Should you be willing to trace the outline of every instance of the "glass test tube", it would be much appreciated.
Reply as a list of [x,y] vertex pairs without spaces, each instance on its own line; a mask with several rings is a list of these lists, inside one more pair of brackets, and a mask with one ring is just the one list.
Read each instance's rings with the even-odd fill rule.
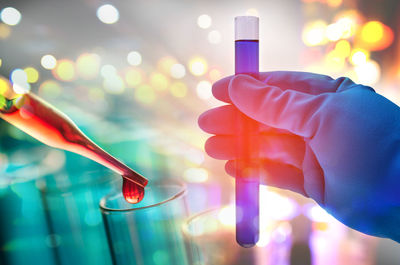
[[42,206],[40,192],[37,186],[38,182],[43,180],[47,174],[58,171],[59,167],[51,162],[58,151],[43,147],[28,148],[28,144],[26,147],[7,151],[1,150],[0,155],[0,210],[1,214],[0,223],[0,264],[5,265],[21,265],[30,264],[34,260],[40,261],[40,264],[47,265],[54,265],[55,261],[50,240],[51,237],[47,225],[45,212]]
[[[239,119],[238,123],[241,127],[238,130],[240,136],[237,147],[237,157],[241,158],[236,166],[235,190],[236,194],[236,240],[242,247],[252,247],[258,241],[259,235],[259,182],[258,169],[254,166],[250,172],[245,168],[254,165],[253,159],[257,160],[252,156],[258,148],[258,145],[252,137],[251,139],[252,131],[257,130],[251,124],[250,119],[243,114]],[[257,78],[259,74],[259,21],[258,17],[250,16],[240,16],[235,18],[235,74],[247,74]]]
[[186,265],[190,264],[187,259],[186,248],[181,231],[182,222],[187,218],[187,208],[185,200],[186,189],[182,184],[164,183],[151,182],[146,188],[147,194],[142,201],[134,205],[127,203],[118,190],[101,199],[100,205],[106,230],[111,253],[114,264],[160,265]]
[[279,265],[288,264],[288,257],[290,246],[288,240],[291,235],[283,236],[281,233],[282,228],[281,221],[268,219],[264,225],[265,229],[262,240],[259,242],[257,247],[251,248],[244,248],[235,243],[235,239],[234,205],[228,205],[210,210],[192,216],[183,224],[183,233],[187,242],[190,255],[191,264],[208,265],[208,264],[229,265],[240,265],[244,264],[263,265]]
[[94,162],[72,153],[65,152],[65,169],[55,174],[49,175],[41,185],[42,204],[47,214],[48,225],[51,235],[51,241],[56,262],[57,265],[65,264],[84,265],[88,264],[109,265],[113,263],[108,248],[107,239],[98,205],[100,199],[122,183],[116,181],[116,174],[110,174],[109,170]]

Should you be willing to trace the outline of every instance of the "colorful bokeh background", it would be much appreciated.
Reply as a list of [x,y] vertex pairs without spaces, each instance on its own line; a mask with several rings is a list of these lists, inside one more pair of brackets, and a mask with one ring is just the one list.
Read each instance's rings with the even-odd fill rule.
[[[30,91],[37,94],[70,116],[87,135],[105,149],[152,180],[169,178],[185,182],[189,191],[187,197],[190,215],[215,207],[219,208],[219,222],[232,228],[234,192],[234,182],[224,171],[224,163],[207,157],[203,147],[208,136],[197,127],[197,118],[203,111],[222,104],[212,97],[211,83],[234,72],[233,18],[238,15],[256,15],[260,17],[260,71],[293,70],[317,72],[335,77],[348,76],[356,82],[371,86],[395,103],[400,103],[400,41],[398,32],[400,25],[400,2],[396,0],[360,0],[200,1],[161,0],[117,1],[83,0],[64,1],[44,0],[1,0],[0,8],[0,93],[7,90],[9,85],[18,93]],[[41,258],[44,264],[61,264],[75,248],[56,250],[66,244],[55,222],[77,222],[82,225],[72,230],[85,236],[82,243],[104,237],[98,203],[112,185],[101,186],[97,181],[98,176],[115,176],[84,158],[46,147],[4,121],[0,122],[0,264],[23,264],[28,256]],[[311,201],[289,192],[263,187],[261,194],[261,239],[256,248],[274,247],[278,244],[288,245],[272,264],[307,264],[307,259],[312,259],[314,265],[347,264],[400,264],[400,248],[396,243],[363,235],[343,226]],[[66,192],[72,194],[68,202],[47,198]],[[99,264],[99,259],[81,260],[77,257],[76,264]],[[88,172],[95,175],[93,184],[80,180]],[[53,212],[50,204],[57,204],[54,209],[65,209],[69,218]],[[75,192],[75,185],[83,185],[85,193]],[[19,231],[24,229],[37,231],[32,234]],[[81,201],[90,200],[91,204],[80,205]],[[260,258],[255,264],[268,264]]]

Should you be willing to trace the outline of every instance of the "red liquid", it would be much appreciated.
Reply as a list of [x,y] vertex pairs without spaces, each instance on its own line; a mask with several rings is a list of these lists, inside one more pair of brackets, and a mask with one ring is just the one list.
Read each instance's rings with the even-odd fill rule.
[[139,202],[143,199],[144,195],[144,188],[124,178],[123,181],[123,185],[122,189],[123,195],[125,199],[128,203],[134,204]]
[[93,160],[107,167],[122,176],[124,180],[123,193],[128,202],[133,203],[137,203],[143,198],[144,192],[144,188],[147,184],[148,180],[115,158],[110,155],[94,143],[80,131],[78,127],[64,114],[59,111],[33,94],[26,94],[19,99],[21,100],[8,110],[0,110],[0,117],[43,143],[53,147],[73,152]]

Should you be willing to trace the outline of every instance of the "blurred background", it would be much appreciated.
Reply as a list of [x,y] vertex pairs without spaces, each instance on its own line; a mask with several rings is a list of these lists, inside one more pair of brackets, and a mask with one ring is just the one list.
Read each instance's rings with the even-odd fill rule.
[[[398,32],[400,25],[400,2],[396,0],[363,0],[197,1],[161,0],[117,1],[83,0],[2,0],[0,4],[0,75],[10,80],[17,92],[32,91],[66,113],[88,136],[105,149],[152,180],[173,179],[185,182],[189,191],[187,198],[190,216],[215,207],[220,208],[219,220],[228,226],[233,217],[233,181],[224,171],[224,162],[211,159],[205,155],[203,147],[207,136],[197,127],[197,118],[203,111],[222,104],[212,98],[211,87],[213,82],[234,72],[233,18],[238,15],[256,15],[260,17],[260,71],[283,70],[296,70],[317,72],[335,77],[348,76],[356,82],[369,85],[395,103],[400,104],[400,45]],[[115,175],[82,157],[47,147],[0,119],[0,264],[21,264],[38,257],[44,264],[64,264],[79,247],[83,259],[76,258],[75,263],[96,264],[110,258],[108,254],[93,259],[84,256],[91,251],[98,256],[98,245],[91,249],[89,242],[104,240],[103,253],[108,253],[98,201],[113,187],[119,187],[120,183],[114,183]],[[261,238],[256,247],[263,248],[284,244],[283,253],[272,264],[380,264],[400,264],[400,246],[392,241],[366,236],[347,228],[336,221],[311,201],[286,191],[263,187],[261,195]],[[0,92],[7,89],[8,84],[0,79]],[[75,233],[82,236],[71,239],[64,236]]]

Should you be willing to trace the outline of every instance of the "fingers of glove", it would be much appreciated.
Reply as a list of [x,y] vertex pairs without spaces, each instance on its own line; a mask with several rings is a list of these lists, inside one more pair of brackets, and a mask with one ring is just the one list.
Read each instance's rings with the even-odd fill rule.
[[[273,72],[263,72],[259,74],[259,80],[268,85],[278,87],[282,90],[293,90],[313,95],[318,95],[324,93],[331,93],[343,91],[349,88],[354,87],[355,83],[350,79],[345,77],[341,77],[337,79],[334,79],[326,75],[304,72],[280,71]],[[231,103],[231,99],[229,95],[228,88],[232,79],[236,76],[232,75],[219,80],[213,84],[212,91],[215,98],[224,102]]]
[[[259,164],[259,170],[261,178],[260,181],[261,183],[266,185],[289,190],[296,192],[308,197],[304,190],[303,185],[303,175],[301,170],[293,166],[282,163],[274,161],[266,160],[261,160]],[[249,170],[247,169],[237,169],[236,166],[241,164],[234,160],[229,160],[225,165],[225,169],[228,174],[235,177],[237,170]]]
[[217,81],[212,85],[212,93],[215,98],[219,100],[227,103],[231,103],[231,101],[229,97],[228,88],[230,82],[234,75],[230,76],[228,76]]
[[[305,144],[302,138],[296,136],[265,134],[266,135],[253,136],[259,139],[251,141],[254,142],[258,142],[259,146],[252,147],[251,152],[251,158],[260,158],[272,160],[295,166],[301,168],[303,162],[305,149]],[[208,139],[205,145],[205,149],[208,155],[214,158],[224,160],[234,160],[238,158],[244,158],[238,152],[237,144],[240,139],[239,137],[222,135],[214,136]]]
[[244,75],[237,75],[231,81],[229,87],[229,95],[234,105],[242,112],[249,117],[259,122],[272,127],[283,129],[304,137],[312,137],[315,133],[319,126],[319,122],[320,115],[323,111],[323,106],[330,94],[312,95],[292,90],[287,90],[283,91],[277,87],[267,85],[251,77]]
[[304,189],[308,196],[312,198],[321,205],[324,205],[325,183],[324,177],[324,173],[313,151],[309,145],[306,145],[303,165],[302,165],[304,177]]
[[[232,105],[225,105],[207,111],[202,114],[201,115],[198,120],[199,127],[206,132],[212,134],[235,135],[239,127],[238,122],[240,121],[239,117],[243,117],[244,116],[237,108]],[[248,118],[247,126],[250,126],[250,130],[252,128],[256,131],[261,132],[265,132],[284,133],[289,134],[289,132],[279,129],[274,128],[260,123],[252,119]]]
[[260,73],[260,80],[269,85],[278,87],[283,90],[294,90],[305,93],[314,95],[318,95],[324,93],[331,93],[343,91],[351,87],[356,84],[350,79],[345,77],[341,77],[337,79],[334,79],[326,75],[322,75],[313,73],[303,72],[277,71],[275,72],[268,72]]

